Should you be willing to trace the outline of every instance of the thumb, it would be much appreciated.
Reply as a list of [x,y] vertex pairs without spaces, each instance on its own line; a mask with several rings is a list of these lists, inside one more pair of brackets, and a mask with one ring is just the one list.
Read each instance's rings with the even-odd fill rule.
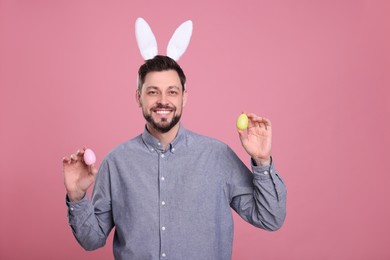
[[245,132],[243,130],[239,130],[238,128],[237,132],[238,130],[239,137],[242,144],[243,144],[246,138]]
[[98,169],[95,164],[93,164],[89,166],[89,170],[91,174],[92,174],[95,178],[98,172]]

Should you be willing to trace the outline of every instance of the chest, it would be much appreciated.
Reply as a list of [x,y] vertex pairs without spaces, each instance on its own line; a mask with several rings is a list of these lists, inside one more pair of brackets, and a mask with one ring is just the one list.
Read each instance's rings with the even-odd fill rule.
[[144,154],[128,160],[124,160],[115,164],[115,173],[111,177],[111,185],[113,206],[122,207],[139,211],[144,208],[145,212],[150,212],[162,206],[169,206],[171,210],[180,210],[199,212],[210,210],[213,206],[227,199],[225,196],[225,181],[223,173],[218,165],[220,164],[214,156],[206,151],[202,152],[192,152],[180,153],[180,150],[173,153],[169,151],[163,153],[156,151]]

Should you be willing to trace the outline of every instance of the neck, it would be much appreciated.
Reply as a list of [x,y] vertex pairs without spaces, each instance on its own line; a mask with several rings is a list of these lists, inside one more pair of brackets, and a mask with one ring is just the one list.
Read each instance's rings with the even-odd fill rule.
[[148,122],[147,127],[148,131],[156,138],[159,140],[162,146],[163,150],[165,150],[167,145],[171,143],[177,135],[178,132],[180,127],[180,123],[177,123],[172,129],[165,133],[162,133],[153,128]]

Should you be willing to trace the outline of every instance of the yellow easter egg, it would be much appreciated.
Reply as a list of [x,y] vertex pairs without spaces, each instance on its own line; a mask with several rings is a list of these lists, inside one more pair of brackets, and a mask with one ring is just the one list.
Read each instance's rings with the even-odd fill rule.
[[238,129],[243,130],[247,129],[249,121],[247,115],[244,113],[242,113],[237,119],[236,125]]

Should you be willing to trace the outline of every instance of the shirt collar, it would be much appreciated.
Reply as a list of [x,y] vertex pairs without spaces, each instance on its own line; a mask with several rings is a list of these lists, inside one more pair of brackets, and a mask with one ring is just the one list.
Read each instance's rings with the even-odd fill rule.
[[[144,130],[142,134],[142,138],[144,142],[148,149],[152,152],[156,150],[162,151],[162,147],[160,141],[150,133],[147,129],[146,124]],[[178,132],[176,136],[173,141],[169,144],[167,146],[167,151],[168,149],[173,153],[176,151],[178,146],[184,141],[186,133],[187,132],[183,125],[180,123]]]

